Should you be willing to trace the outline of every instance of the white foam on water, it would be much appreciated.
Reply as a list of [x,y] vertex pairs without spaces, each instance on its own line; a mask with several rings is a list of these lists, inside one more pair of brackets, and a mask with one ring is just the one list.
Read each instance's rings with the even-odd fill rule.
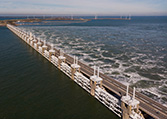
[[145,92],[151,93],[152,94],[158,97],[159,98],[163,96],[159,94],[157,88],[153,87],[150,88],[146,88],[144,89],[138,88],[138,90]]
[[[91,34],[89,34],[89,30],[93,29],[94,28],[84,27],[74,27],[56,26],[56,30],[54,26],[53,28],[47,27],[42,27],[22,28],[26,31],[33,31],[33,33],[42,39],[45,39],[55,44],[54,46],[59,49],[60,49],[64,50],[67,54],[74,55],[80,54],[79,59],[83,62],[91,66],[95,65],[100,66],[101,71],[109,76],[113,77],[120,82],[124,84],[134,84],[142,80],[157,81],[141,76],[137,71],[129,72],[125,72],[126,69],[130,69],[133,67],[138,67],[142,70],[150,70],[153,68],[160,68],[164,69],[163,73],[157,73],[153,75],[158,75],[163,78],[166,79],[167,75],[164,75],[167,71],[164,66],[160,66],[156,63],[158,62],[163,64],[163,62],[159,59],[162,59],[166,56],[164,55],[158,58],[149,54],[140,53],[134,52],[133,51],[129,53],[129,52],[118,53],[114,54],[113,52],[106,50],[106,44],[105,44],[98,39],[100,39],[104,37],[99,35],[95,36]],[[150,88],[141,88],[143,89],[138,88],[139,91],[143,91],[151,93],[161,99],[164,95],[159,94],[158,89],[155,85]],[[113,42],[117,42],[117,39],[113,39],[110,32],[106,32],[108,33],[105,36],[105,40],[111,40],[112,37]],[[122,46],[128,50],[132,50],[127,46],[129,46],[128,42],[122,41]],[[140,48],[133,46],[132,49],[133,49],[140,52]],[[126,60],[122,60],[120,59],[126,55],[128,59],[128,63]],[[110,53],[111,56],[103,56],[103,53]],[[85,32],[80,34],[77,33],[81,30]],[[97,39],[95,40],[87,40],[86,38]],[[105,62],[105,60],[110,60],[114,62]],[[71,29],[73,29],[77,32],[70,32]],[[162,86],[166,86],[166,84],[162,84],[164,85],[160,85],[159,89]],[[145,39],[139,39],[144,42],[145,42]],[[113,65],[118,65],[114,68]],[[146,50],[145,50],[145,52],[151,52]],[[127,66],[123,65],[127,63]],[[161,83],[162,80],[158,81]],[[137,38],[136,41],[138,40]],[[161,49],[164,50],[166,49]],[[141,61],[143,62],[138,62]]]

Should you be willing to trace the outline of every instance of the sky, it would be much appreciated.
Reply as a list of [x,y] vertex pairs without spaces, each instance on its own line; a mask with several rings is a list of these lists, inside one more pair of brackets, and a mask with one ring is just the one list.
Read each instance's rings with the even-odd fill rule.
[[152,15],[150,16],[157,15],[167,15],[167,0],[0,0],[0,14],[41,14],[45,15],[49,14],[56,15],[66,14],[71,15]]

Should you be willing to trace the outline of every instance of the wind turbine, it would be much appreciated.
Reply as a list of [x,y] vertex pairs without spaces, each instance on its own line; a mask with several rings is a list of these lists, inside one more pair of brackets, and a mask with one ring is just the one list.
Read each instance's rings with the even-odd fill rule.
[[129,15],[129,20],[131,20],[131,15]]
[[97,13],[95,16],[95,19],[97,19]]

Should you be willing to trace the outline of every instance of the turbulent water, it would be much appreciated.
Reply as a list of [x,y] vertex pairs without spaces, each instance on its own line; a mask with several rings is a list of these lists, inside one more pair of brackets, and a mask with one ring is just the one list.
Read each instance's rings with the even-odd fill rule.
[[94,20],[83,23],[75,23],[62,25],[52,24],[47,25],[43,26],[21,26],[21,28],[27,31],[31,32],[37,37],[43,40],[54,43],[55,47],[62,49],[65,53],[78,56],[80,61],[84,62],[91,66],[95,65],[100,67],[101,72],[110,76],[124,84],[129,84],[136,87],[138,91],[143,93],[165,105],[167,105],[167,17],[132,17],[132,20]]

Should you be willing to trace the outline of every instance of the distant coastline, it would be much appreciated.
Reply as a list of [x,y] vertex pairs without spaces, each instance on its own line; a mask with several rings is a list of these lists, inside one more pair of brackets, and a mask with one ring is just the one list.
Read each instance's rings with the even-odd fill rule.
[[77,21],[75,20],[80,21],[88,21],[88,19],[83,19],[79,18],[81,19],[77,19],[65,18],[60,17],[56,18],[47,18],[43,19],[39,18],[23,19],[12,19],[4,20],[0,20],[0,26],[6,26],[6,24],[10,24],[16,26],[20,25],[15,22],[23,22],[21,23],[27,22],[31,23],[36,22],[40,22],[49,20],[52,21],[58,20],[61,21],[61,20],[65,21],[63,20],[68,21],[66,20],[70,21],[68,20]]
[[[19,18],[13,19],[8,19],[0,20],[0,26],[6,26],[6,24],[10,24],[16,26],[20,25],[24,25],[24,23],[29,23],[42,22],[47,23],[45,22],[52,21],[60,21],[58,22],[63,21],[80,21],[85,22],[93,20],[101,20],[105,19],[116,20],[131,20],[131,17],[123,17],[125,18],[121,17],[120,18],[118,17],[111,17],[107,18],[109,17],[99,18],[87,18],[85,19],[81,18],[77,18],[73,19],[75,18],[60,17],[55,17],[57,18],[25,18],[17,19]],[[19,22],[23,24],[18,24]]]

